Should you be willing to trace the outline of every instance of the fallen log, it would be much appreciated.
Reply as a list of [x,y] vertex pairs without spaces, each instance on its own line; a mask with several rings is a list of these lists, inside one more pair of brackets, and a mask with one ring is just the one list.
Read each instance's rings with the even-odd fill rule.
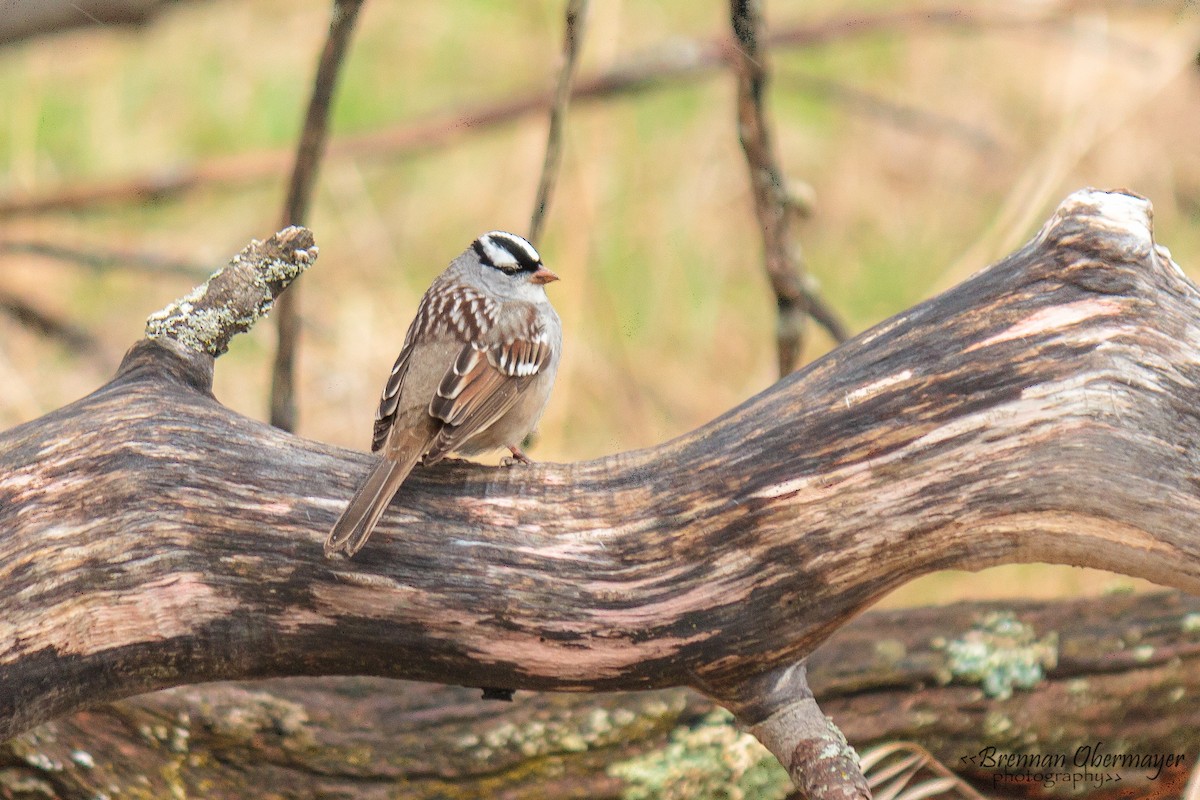
[[[621,797],[624,793],[691,786],[693,796],[730,796],[730,787],[752,770],[773,775],[761,796],[781,797],[788,779],[764,748],[747,745],[736,730],[713,724],[714,702],[687,689],[591,695],[520,692],[511,704],[480,700],[478,689],[371,678],[301,678],[181,687],[98,707],[49,722],[0,745],[0,797],[60,798],[201,796],[215,800],[260,796],[264,786],[279,798],[367,798],[399,792],[414,800],[451,796],[465,798]],[[1074,754],[1100,740],[1120,752],[1186,754],[1189,759],[1149,781],[1146,770],[1123,770],[1120,787],[1145,798],[1178,796],[1200,741],[1200,682],[1200,597],[1170,593],[1052,602],[995,602],[866,613],[837,632],[809,658],[809,678],[816,697],[858,750],[893,741],[917,742],[994,797],[1019,797],[1028,784],[1009,779],[978,755],[993,747],[997,754]],[[970,672],[954,643],[976,642],[987,651],[987,670]],[[1088,798],[1108,788],[1059,782],[1043,792],[1049,797]],[[997,636],[989,621],[1012,619],[1009,636]],[[1013,685],[1021,664],[1037,667],[1022,685]],[[997,698],[1006,681],[1011,694]]]

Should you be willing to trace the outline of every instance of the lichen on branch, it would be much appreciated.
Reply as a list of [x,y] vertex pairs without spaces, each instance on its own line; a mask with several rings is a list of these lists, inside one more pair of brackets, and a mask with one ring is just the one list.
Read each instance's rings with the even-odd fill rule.
[[293,226],[280,231],[263,242],[254,240],[231,260],[229,265],[215,272],[205,283],[148,318],[146,332],[147,339],[169,339],[192,351],[218,357],[226,351],[233,336],[248,330],[269,311],[275,299],[317,259],[318,251],[312,232],[308,228]]

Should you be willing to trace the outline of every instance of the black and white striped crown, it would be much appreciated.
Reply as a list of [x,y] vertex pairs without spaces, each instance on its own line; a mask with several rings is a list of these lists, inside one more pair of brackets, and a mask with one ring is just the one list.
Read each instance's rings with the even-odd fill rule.
[[482,263],[510,274],[521,272],[534,272],[542,266],[541,257],[532,244],[523,237],[503,231],[490,231],[477,238],[472,246]]

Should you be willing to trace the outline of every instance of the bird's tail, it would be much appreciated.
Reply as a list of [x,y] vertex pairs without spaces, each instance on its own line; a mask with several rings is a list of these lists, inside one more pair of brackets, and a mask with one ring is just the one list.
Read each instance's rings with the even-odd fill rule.
[[359,551],[368,539],[391,500],[414,467],[421,454],[421,448],[408,448],[399,461],[385,456],[381,459],[358,489],[346,509],[333,527],[324,545],[325,556],[329,558],[340,552],[349,558]]

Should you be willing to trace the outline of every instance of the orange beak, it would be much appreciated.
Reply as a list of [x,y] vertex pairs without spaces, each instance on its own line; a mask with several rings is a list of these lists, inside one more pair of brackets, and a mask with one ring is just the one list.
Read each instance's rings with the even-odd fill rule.
[[560,279],[557,274],[541,265],[530,277],[530,282],[537,284],[546,284]]

